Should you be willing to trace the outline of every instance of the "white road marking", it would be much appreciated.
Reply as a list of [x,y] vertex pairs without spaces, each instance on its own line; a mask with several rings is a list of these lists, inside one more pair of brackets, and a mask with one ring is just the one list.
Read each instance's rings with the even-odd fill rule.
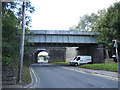
[[105,78],[113,80],[118,81],[118,78],[116,77],[107,76],[103,74],[101,74],[94,72],[93,73],[85,71],[81,71],[76,69],[76,70],[71,68],[63,67],[61,68],[65,69],[70,70],[82,73],[86,73],[84,74],[89,73],[90,73],[94,75],[100,76]]

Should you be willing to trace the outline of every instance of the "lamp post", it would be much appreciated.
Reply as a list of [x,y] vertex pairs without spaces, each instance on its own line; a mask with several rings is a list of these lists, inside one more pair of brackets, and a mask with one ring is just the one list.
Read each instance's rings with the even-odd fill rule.
[[23,61],[24,49],[24,44],[25,30],[25,12],[26,2],[23,2],[22,16],[22,32],[21,39],[20,52],[20,60],[19,69],[18,78],[18,82],[21,83],[22,69],[23,65]]

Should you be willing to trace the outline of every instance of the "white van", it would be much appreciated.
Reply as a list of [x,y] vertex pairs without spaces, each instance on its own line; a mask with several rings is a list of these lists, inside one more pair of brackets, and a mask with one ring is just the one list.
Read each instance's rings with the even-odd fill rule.
[[70,65],[78,65],[83,64],[92,63],[92,57],[90,56],[84,56],[78,55],[80,56],[75,56],[71,61],[70,59],[70,63],[69,61]]

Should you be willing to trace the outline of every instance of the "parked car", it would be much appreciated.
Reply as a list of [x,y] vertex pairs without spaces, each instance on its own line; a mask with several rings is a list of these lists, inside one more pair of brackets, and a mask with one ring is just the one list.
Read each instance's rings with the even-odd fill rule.
[[69,64],[72,65],[79,65],[83,64],[92,63],[92,57],[91,56],[87,56],[79,55],[80,56],[76,56],[71,60],[70,60]]

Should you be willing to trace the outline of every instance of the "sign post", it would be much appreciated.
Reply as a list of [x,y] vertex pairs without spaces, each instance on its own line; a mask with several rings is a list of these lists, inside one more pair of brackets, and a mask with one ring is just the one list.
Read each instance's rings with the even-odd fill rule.
[[112,40],[114,41],[114,45],[116,53],[117,65],[118,69],[118,73],[120,73],[119,62],[118,49],[117,41],[116,40]]

